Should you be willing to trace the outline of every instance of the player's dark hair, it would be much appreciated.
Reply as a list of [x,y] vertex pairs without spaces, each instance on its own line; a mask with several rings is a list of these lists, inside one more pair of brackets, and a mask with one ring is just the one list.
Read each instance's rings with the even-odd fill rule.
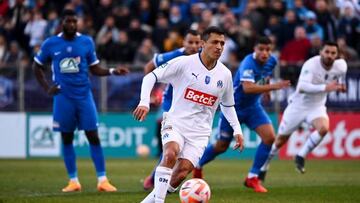
[[321,49],[322,49],[326,46],[335,46],[338,52],[339,52],[339,47],[337,43],[332,41],[327,41],[325,42],[324,42]]
[[196,36],[200,34],[195,30],[191,29],[186,31],[185,36],[188,34],[190,34]]
[[61,15],[61,19],[64,20],[66,16],[76,16],[76,12],[74,10],[70,9],[67,9],[63,10],[63,11]]
[[212,27],[209,27],[202,33],[201,38],[203,41],[207,41],[209,39],[210,35],[210,34],[214,33],[220,35],[225,35],[225,33],[221,28],[214,26],[210,26]]
[[258,37],[255,43],[255,45],[262,44],[266,44],[267,45],[272,43],[270,39],[271,38],[269,38],[265,36],[262,36]]

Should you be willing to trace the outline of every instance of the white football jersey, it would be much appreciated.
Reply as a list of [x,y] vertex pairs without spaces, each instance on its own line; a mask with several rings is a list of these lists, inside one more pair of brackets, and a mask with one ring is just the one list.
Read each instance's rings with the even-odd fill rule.
[[209,70],[205,67],[200,58],[200,53],[188,56],[180,56],[162,65],[153,71],[153,72],[157,79],[157,82],[170,83],[173,87],[173,96],[171,108],[164,116],[172,122],[172,127],[176,128],[179,132],[190,135],[205,136],[210,136],[211,132],[214,115],[217,108],[220,103],[225,106],[234,106],[233,87],[232,76],[230,71],[219,60],[213,69]]
[[[345,83],[345,78],[347,69],[347,65],[344,59],[339,59],[335,60],[330,70],[323,69],[320,59],[319,55],[311,58],[306,61],[303,65],[299,78],[298,83],[303,82],[310,83],[314,85],[325,85],[333,81],[337,81],[343,84]],[[308,107],[315,106],[320,106],[325,105],[327,96],[327,92],[311,93],[301,93],[299,89],[299,85],[298,84],[296,90],[290,98],[291,102],[300,106]]]

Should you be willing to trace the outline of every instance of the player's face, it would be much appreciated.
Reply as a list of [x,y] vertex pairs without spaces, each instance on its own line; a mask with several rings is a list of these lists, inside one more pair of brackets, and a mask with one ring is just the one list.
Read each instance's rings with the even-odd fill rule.
[[63,32],[67,35],[75,35],[77,31],[77,18],[74,14],[74,16],[65,16],[65,19],[64,17],[62,25],[63,27]]
[[206,55],[208,55],[208,57],[214,60],[218,60],[220,57],[224,48],[225,41],[225,37],[224,35],[220,35],[215,33],[211,33],[207,41],[204,42],[203,46],[203,50]]
[[201,46],[201,42],[200,35],[197,35],[187,34],[183,43],[184,49],[185,47],[185,52],[189,55],[194,54],[198,52]]
[[338,55],[338,51],[336,46],[333,46],[325,45],[321,51],[320,52],[321,60],[324,65],[328,67],[332,66],[332,65],[336,59]]
[[254,49],[256,58],[256,60],[263,64],[263,63],[267,63],[265,62],[269,59],[271,52],[271,44],[257,44]]

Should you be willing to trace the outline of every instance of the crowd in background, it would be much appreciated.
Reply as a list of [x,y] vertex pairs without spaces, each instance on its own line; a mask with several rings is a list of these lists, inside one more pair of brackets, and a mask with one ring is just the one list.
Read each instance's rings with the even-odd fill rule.
[[60,22],[61,11],[66,8],[74,9],[78,15],[78,32],[92,36],[96,44],[98,57],[109,64],[122,64],[128,66],[131,71],[141,71],[146,63],[153,58],[154,53],[169,51],[182,46],[182,42],[185,31],[191,28],[200,32],[209,26],[218,26],[224,29],[227,34],[225,48],[220,60],[226,64],[233,72],[237,67],[244,56],[252,52],[256,36],[263,35],[269,36],[274,44],[274,52],[279,58],[282,76],[292,80],[297,79],[302,63],[310,57],[318,54],[321,44],[325,41],[337,41],[340,47],[341,56],[347,60],[350,68],[359,68],[360,40],[360,2],[356,0],[211,0],[0,0],[0,74],[12,74],[11,68],[15,69],[20,64],[24,67],[30,67],[33,55],[38,51],[44,39],[61,31]]

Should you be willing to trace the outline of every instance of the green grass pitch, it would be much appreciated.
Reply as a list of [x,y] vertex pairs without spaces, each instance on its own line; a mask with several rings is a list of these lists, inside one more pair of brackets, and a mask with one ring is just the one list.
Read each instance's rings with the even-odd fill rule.
[[[243,180],[252,161],[236,160],[216,160],[205,167],[205,179],[210,185],[212,192],[211,203],[250,203],[262,202],[266,203],[295,202],[313,203],[322,202],[360,202],[360,161],[327,161],[311,160],[306,163],[307,173],[303,175],[296,172],[292,161],[283,161],[275,160],[272,164],[265,185],[270,191],[266,194],[257,194],[243,186]],[[67,194],[62,193],[61,189],[67,182],[65,170],[62,160],[58,159],[0,160],[0,202],[109,202],[132,203],[140,202],[147,194],[142,188],[141,180],[148,174],[155,163],[155,160],[135,160],[111,159],[107,160],[107,173],[112,183],[118,187],[119,191],[114,193],[101,193],[96,191],[96,179],[92,162],[88,159],[82,159],[78,160],[79,177],[83,188],[82,192]],[[166,202],[173,203],[179,202],[177,193],[168,196]]]

